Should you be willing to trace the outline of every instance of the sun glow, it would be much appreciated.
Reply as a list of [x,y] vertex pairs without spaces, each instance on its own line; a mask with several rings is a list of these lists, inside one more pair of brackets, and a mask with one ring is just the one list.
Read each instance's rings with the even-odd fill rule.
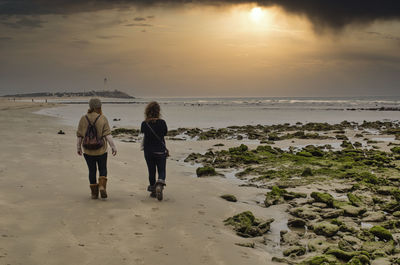
[[261,21],[264,16],[264,12],[265,13],[262,9],[263,8],[257,7],[255,7],[251,9],[250,13],[250,17],[254,22],[258,22]]

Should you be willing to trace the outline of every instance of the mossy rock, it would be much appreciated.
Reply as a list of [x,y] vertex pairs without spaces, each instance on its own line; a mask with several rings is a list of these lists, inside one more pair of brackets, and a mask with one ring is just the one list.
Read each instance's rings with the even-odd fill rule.
[[296,217],[303,218],[307,220],[313,220],[317,218],[318,216],[318,215],[315,211],[315,210],[305,207],[297,207],[289,210],[290,214]]
[[355,217],[359,216],[365,213],[366,211],[366,209],[362,207],[356,207],[352,205],[344,205],[339,207],[340,209],[344,210],[344,214],[348,216]]
[[338,140],[348,140],[348,137],[345,135],[337,135],[334,137]]
[[311,168],[308,167],[304,169],[301,175],[303,177],[307,177],[312,176],[314,175]]
[[318,223],[313,226],[313,230],[317,235],[321,235],[329,237],[334,236],[339,230],[339,226],[328,222],[321,222],[319,223]]
[[400,216],[400,211],[395,211],[397,212],[394,212],[391,214],[395,217],[399,218]]
[[292,200],[296,198],[305,198],[308,196],[307,195],[303,193],[289,192],[284,189],[282,189],[277,186],[272,186],[271,191],[266,194],[266,197],[264,201],[265,206],[267,207],[285,202],[285,200]]
[[367,241],[363,243],[361,249],[371,254],[372,254],[377,251],[382,251],[389,255],[393,254],[393,253],[395,249],[395,244],[393,240],[387,242],[379,241]]
[[225,195],[221,195],[220,197],[228,201],[233,202],[237,202],[237,198],[233,195],[229,194],[223,194]]
[[374,226],[368,231],[371,233],[382,241],[388,241],[393,239],[393,237],[389,230],[388,230],[381,226],[377,225],[375,226]]
[[317,256],[316,256],[308,258],[300,263],[298,264],[301,265],[334,265],[341,264],[336,258],[335,256],[331,255],[319,255]]
[[386,221],[381,223],[381,226],[387,229],[399,229],[400,227],[400,219],[394,219],[392,220],[388,220]]
[[255,243],[253,242],[249,243],[236,243],[234,244],[242,247],[252,248],[255,248]]
[[307,198],[307,194],[303,193],[291,192],[286,191],[286,192],[282,194],[282,196],[284,199],[285,200],[292,200],[298,198]]
[[196,173],[198,177],[210,176],[214,176],[218,175],[214,168],[212,167],[207,166],[205,167],[200,167],[196,169]]
[[271,218],[265,221],[262,221],[255,218],[252,212],[246,211],[224,220],[225,225],[229,225],[233,226],[238,235],[242,237],[254,237],[261,236],[266,233],[270,230],[270,224],[275,220]]
[[396,201],[392,201],[388,203],[387,203],[384,205],[383,205],[382,209],[387,212],[392,213],[399,211],[400,211],[400,202]]
[[326,204],[331,207],[333,204],[334,199],[333,196],[328,193],[313,192],[312,191],[311,196],[316,202],[321,202]]
[[335,246],[334,245],[334,244],[327,241],[325,237],[319,236],[319,237],[312,239],[309,241],[308,242],[308,251],[313,252],[324,252],[331,247]]
[[400,154],[400,147],[394,147],[390,149],[393,153],[398,154]]
[[264,201],[265,206],[268,207],[272,205],[274,205],[285,202],[284,201],[284,198],[281,196],[288,191],[281,189],[277,186],[273,186],[271,189],[271,191],[266,194],[266,197]]
[[347,197],[351,204],[357,207],[365,206],[364,205],[364,204],[360,197],[352,193],[349,193],[348,192]]
[[338,245],[341,250],[348,251],[357,251],[361,249],[362,241],[356,237],[350,235],[346,235],[342,237],[342,238],[338,243]]
[[275,257],[272,257],[271,261],[274,262],[279,263],[283,263],[291,265],[297,264],[295,263],[290,261],[285,258],[279,257],[273,256]]
[[125,134],[134,136],[138,136],[139,134],[139,130],[135,129],[118,128],[113,130],[112,130],[111,134],[113,135],[111,136],[117,136],[121,134]]
[[233,154],[241,154],[247,151],[248,150],[248,146],[247,146],[243,144],[242,144],[238,147],[229,148],[229,152]]
[[295,155],[306,157],[312,157],[313,155],[309,152],[305,151],[301,151],[299,152]]
[[306,253],[306,249],[304,247],[300,246],[293,246],[283,251],[283,255],[286,256],[302,256]]
[[378,184],[382,181],[380,179],[373,174],[369,172],[362,172],[357,175],[356,180],[362,181],[366,183],[374,184]]
[[346,264],[351,265],[368,265],[370,264],[370,260],[368,256],[364,255],[360,254],[362,255],[355,256]]
[[331,248],[326,251],[325,254],[335,256],[336,258],[347,262],[348,261],[352,259],[353,257],[363,255],[367,257],[369,261],[368,255],[369,257],[369,253],[365,251],[344,251],[340,249],[335,248]]

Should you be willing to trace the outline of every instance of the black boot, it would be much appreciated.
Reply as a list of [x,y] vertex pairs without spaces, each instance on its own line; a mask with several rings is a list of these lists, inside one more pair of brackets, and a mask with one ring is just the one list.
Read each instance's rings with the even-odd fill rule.
[[155,186],[153,186],[149,185],[147,189],[150,193],[150,197],[155,198],[156,196],[156,191]]

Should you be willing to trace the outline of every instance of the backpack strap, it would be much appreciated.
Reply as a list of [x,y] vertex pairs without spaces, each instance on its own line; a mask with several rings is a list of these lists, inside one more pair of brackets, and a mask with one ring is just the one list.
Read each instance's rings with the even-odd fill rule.
[[86,118],[90,126],[91,125],[92,125],[87,115],[85,115]]
[[90,126],[91,125],[93,125],[94,126],[101,115],[100,113],[95,120],[93,124],[91,124],[91,123],[87,115],[85,115],[86,118]]
[[99,114],[95,120],[93,124],[94,126],[99,118],[100,118],[101,114]]

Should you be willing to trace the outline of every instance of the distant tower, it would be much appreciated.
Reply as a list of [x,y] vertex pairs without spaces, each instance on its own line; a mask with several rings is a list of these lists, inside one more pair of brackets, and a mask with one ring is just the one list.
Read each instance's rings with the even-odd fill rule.
[[104,81],[104,90],[107,90],[107,84],[108,80],[105,76]]

